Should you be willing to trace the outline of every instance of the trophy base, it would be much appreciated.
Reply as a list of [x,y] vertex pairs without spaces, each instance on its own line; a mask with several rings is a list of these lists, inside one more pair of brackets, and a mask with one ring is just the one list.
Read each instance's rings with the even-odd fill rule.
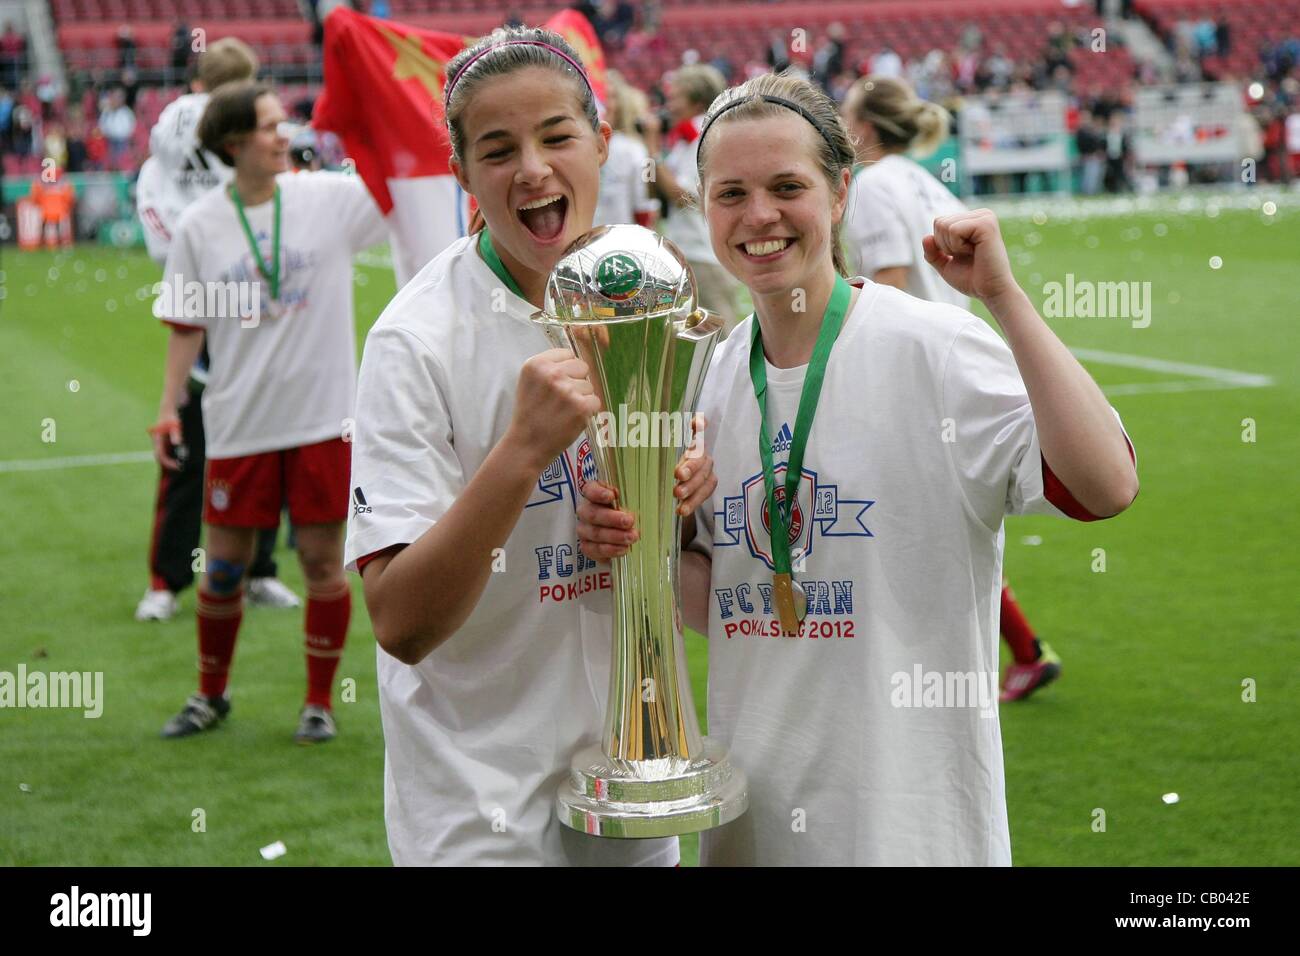
[[718,827],[740,816],[748,807],[747,781],[743,772],[728,761],[725,748],[705,737],[701,757],[693,760],[622,761],[609,758],[597,744],[584,749],[575,756],[568,781],[561,783],[557,796],[557,817],[568,827],[592,835],[617,838],[652,838],[679,835]]

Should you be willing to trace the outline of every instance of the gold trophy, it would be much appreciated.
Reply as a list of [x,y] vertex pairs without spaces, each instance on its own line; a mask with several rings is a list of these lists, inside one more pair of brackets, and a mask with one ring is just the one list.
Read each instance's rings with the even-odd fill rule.
[[678,588],[680,518],[676,512],[674,468],[692,440],[691,421],[707,367],[722,328],[721,319],[697,308],[694,274],[675,246],[652,231],[632,224],[595,228],[570,246],[548,279],[543,310],[532,316],[557,346],[570,348],[585,361],[602,409],[588,422],[587,436],[603,482],[617,489],[619,507],[635,515],[640,537],[611,567],[614,628],[610,688],[602,743],[576,753],[568,780],[558,789],[557,814],[565,825],[593,835],[630,838],[661,837],[713,828],[736,818],[748,807],[745,775],[728,761],[724,747],[700,735],[686,664]]

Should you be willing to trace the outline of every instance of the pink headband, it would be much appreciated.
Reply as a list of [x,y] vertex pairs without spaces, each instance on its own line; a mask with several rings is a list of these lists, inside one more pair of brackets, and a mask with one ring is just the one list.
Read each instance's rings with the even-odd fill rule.
[[444,110],[449,105],[453,90],[471,66],[482,57],[509,45],[533,45],[542,47],[558,55],[575,69],[595,98],[594,90],[585,70],[580,63],[556,47],[544,41],[522,39],[518,40],[508,40],[485,48],[468,59],[457,72],[445,89]]

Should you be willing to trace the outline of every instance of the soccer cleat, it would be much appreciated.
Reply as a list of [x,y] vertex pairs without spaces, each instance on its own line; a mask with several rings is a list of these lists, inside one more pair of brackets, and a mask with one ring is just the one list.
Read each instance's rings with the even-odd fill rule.
[[136,621],[163,621],[168,620],[175,615],[179,605],[174,593],[167,590],[155,590],[151,589],[146,591],[136,608],[135,617]]
[[214,727],[230,713],[231,705],[227,696],[207,697],[197,693],[188,698],[184,708],[164,726],[160,736],[167,738],[176,738],[189,736]]
[[307,745],[331,741],[337,734],[337,729],[331,711],[323,707],[308,704],[304,706],[294,738],[297,743]]
[[1047,643],[1038,642],[1040,657],[1030,664],[1011,663],[1004,674],[1003,688],[999,698],[999,702],[1010,702],[1025,699],[1036,690],[1054,681],[1061,674],[1061,661]]
[[249,579],[246,595],[251,605],[281,608],[295,608],[301,605],[301,599],[276,577],[264,577]]

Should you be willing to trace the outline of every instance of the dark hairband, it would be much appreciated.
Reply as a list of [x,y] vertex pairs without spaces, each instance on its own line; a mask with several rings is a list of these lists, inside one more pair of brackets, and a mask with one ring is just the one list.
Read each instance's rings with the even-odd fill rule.
[[797,103],[785,98],[768,94],[754,94],[746,97],[739,97],[720,109],[710,117],[703,127],[697,142],[697,166],[699,162],[699,149],[708,130],[721,116],[730,110],[741,105],[754,102],[754,98],[760,98],[764,101],[784,107],[797,113],[809,122],[835,153],[837,149],[828,132],[812,115],[809,111]]
[[530,45],[542,47],[556,54],[573,67],[585,83],[595,100],[594,89],[584,67],[573,58],[555,46],[543,40],[525,39],[511,39],[486,47],[468,58],[447,84],[444,96],[444,110],[450,103],[452,92],[470,66],[482,57],[508,46],[519,45]]

